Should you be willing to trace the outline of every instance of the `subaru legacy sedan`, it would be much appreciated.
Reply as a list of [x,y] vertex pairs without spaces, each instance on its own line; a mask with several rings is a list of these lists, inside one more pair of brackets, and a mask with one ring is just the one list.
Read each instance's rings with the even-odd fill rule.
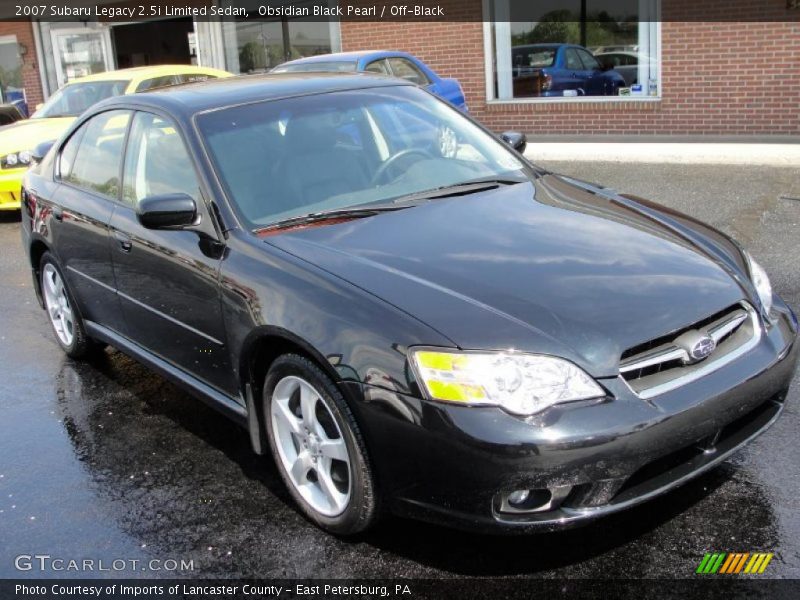
[[539,169],[522,158],[523,135],[495,136],[453,107],[412,83],[368,74],[288,74],[237,78],[103,101],[81,116],[52,148],[37,148],[37,165],[25,176],[22,232],[39,300],[66,355],[80,359],[109,344],[189,390],[243,426],[256,453],[270,455],[299,509],[318,525],[339,535],[364,531],[386,512],[485,531],[535,531],[580,523],[641,503],[707,470],[768,428],[780,416],[797,359],[797,318],[772,289],[766,273],[741,246],[709,226],[650,202]]

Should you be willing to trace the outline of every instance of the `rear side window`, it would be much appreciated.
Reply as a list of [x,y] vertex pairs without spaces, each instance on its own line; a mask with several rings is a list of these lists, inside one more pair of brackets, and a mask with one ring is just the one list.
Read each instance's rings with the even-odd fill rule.
[[136,87],[136,92],[141,92],[176,85],[181,82],[178,75],[170,75],[162,76],[144,80]]
[[384,75],[391,75],[384,59],[380,59],[370,63],[366,66],[365,71]]
[[427,85],[429,81],[422,71],[410,61],[404,58],[395,57],[387,59],[394,76],[401,78],[419,85]]
[[118,111],[103,112],[87,121],[62,149],[59,161],[60,176],[63,180],[72,184],[113,199],[118,198],[122,149],[127,128],[131,116],[129,111]]
[[191,83],[202,82],[218,78],[214,75],[207,74],[201,73],[185,73],[178,75],[179,83]]

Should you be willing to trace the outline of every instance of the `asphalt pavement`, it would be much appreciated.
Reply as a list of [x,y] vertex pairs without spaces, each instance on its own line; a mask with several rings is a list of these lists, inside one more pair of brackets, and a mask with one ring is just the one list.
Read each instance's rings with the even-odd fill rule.
[[[111,350],[87,363],[71,361],[60,352],[43,311],[37,306],[19,236],[18,215],[0,215],[0,563],[0,577],[116,576],[121,577],[300,577],[339,578],[500,576],[558,578],[691,577],[706,551],[760,551],[776,553],[763,577],[800,578],[800,446],[798,442],[800,387],[796,373],[783,418],[767,433],[718,468],[675,491],[642,506],[582,528],[554,534],[499,537],[469,534],[389,517],[375,530],[355,540],[340,540],[310,525],[294,508],[270,460],[252,455],[244,431],[119,352]],[[552,169],[652,199],[705,220],[738,238],[767,267],[776,290],[796,309],[800,306],[800,172],[791,168],[581,163],[546,163]],[[15,569],[15,557],[39,553],[67,559],[193,561],[193,569],[179,572],[130,570],[76,573]]]

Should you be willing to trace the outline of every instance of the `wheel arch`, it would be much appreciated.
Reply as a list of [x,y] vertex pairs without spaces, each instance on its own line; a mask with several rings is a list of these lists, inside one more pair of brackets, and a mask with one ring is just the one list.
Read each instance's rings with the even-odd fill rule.
[[248,423],[253,449],[257,454],[264,454],[266,450],[265,439],[265,422],[261,397],[263,384],[267,373],[276,359],[285,354],[297,354],[313,361],[328,375],[351,406],[353,399],[347,386],[340,385],[343,379],[328,359],[308,341],[285,329],[273,326],[261,326],[252,331],[244,341],[238,360],[240,389],[246,402],[248,417]]
[[35,239],[30,243],[29,256],[33,275],[34,285],[34,289],[38,300],[41,307],[45,307],[42,294],[41,285],[40,266],[42,257],[45,253],[50,251],[50,247],[45,242],[40,239]]

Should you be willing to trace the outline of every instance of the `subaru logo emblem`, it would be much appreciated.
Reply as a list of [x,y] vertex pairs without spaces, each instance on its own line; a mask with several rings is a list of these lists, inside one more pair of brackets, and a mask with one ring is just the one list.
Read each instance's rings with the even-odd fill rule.
[[689,353],[692,359],[698,361],[706,358],[716,349],[716,343],[713,338],[707,335],[704,335],[695,341],[689,349]]

